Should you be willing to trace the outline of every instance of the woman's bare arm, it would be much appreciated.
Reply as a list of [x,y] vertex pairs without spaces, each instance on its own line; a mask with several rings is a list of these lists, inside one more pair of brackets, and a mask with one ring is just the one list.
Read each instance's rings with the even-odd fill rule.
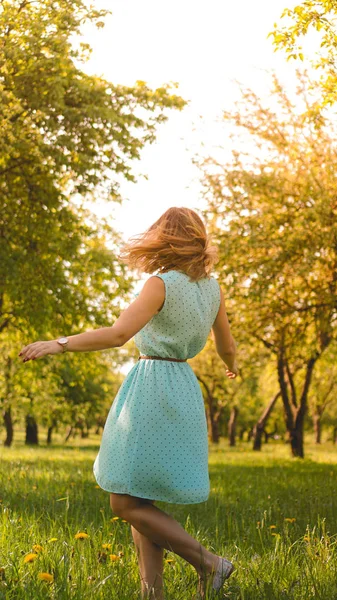
[[226,365],[230,371],[237,374],[238,370],[236,362],[236,347],[234,339],[231,333],[225,305],[225,299],[221,287],[220,289],[220,304],[217,316],[212,327],[212,330],[215,341],[217,353]]
[[115,322],[112,327],[107,327],[68,337],[69,340],[67,350],[72,352],[99,350],[109,348],[122,346],[147,324],[159,310],[163,303],[165,298],[165,285],[161,278],[153,276],[146,281],[138,297],[123,311]]
[[[165,298],[165,285],[162,279],[156,276],[152,276],[146,281],[139,295],[121,314],[112,327],[104,327],[68,337],[67,351],[74,352],[97,351],[122,346],[150,321],[154,315],[158,313],[164,302]],[[57,340],[35,342],[24,347],[19,354],[22,358],[24,362],[42,357],[48,354],[56,354],[62,352],[62,347],[58,344]]]

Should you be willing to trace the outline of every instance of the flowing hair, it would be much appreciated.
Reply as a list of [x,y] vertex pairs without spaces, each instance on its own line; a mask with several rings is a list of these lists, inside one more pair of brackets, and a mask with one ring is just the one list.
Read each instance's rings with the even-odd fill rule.
[[218,261],[218,252],[216,246],[212,245],[210,237],[207,233],[204,222],[194,210],[183,207],[171,207],[162,214],[144,233],[133,236],[122,247],[119,258],[131,268],[135,268],[146,273],[152,273],[156,271],[163,272],[174,270],[182,271],[188,275],[191,281],[196,281],[205,277],[209,277],[213,266]]

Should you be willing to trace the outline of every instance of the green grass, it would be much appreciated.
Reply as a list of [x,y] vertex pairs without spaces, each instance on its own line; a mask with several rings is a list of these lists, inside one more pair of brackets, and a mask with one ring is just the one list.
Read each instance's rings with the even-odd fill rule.
[[[222,597],[234,600],[337,600],[337,449],[326,443],[319,449],[309,444],[305,460],[290,459],[288,447],[280,444],[267,444],[260,453],[253,453],[245,443],[231,450],[223,440],[220,447],[210,446],[210,467],[211,492],[208,502],[197,505],[174,505],[158,501],[158,506],[176,518],[188,531],[210,550],[234,560],[236,570],[224,588]],[[20,440],[11,449],[1,448],[0,487],[1,509],[0,556],[0,599],[46,600],[91,599],[127,600],[140,599],[140,585],[136,553],[129,524],[119,519],[112,521],[113,514],[109,506],[109,494],[97,488],[92,472],[92,465],[99,446],[99,437],[76,441],[67,446],[25,448]],[[165,561],[165,600],[191,600],[196,591],[196,575],[194,569],[180,557],[166,550]],[[33,563],[24,563],[24,557],[33,550],[34,543],[43,546]],[[40,572],[52,573],[55,581],[50,584],[37,578]],[[75,540],[76,532],[85,532],[90,536],[82,540]],[[102,544],[110,543],[112,548],[104,551]],[[111,562],[109,554],[115,554],[119,559]]]

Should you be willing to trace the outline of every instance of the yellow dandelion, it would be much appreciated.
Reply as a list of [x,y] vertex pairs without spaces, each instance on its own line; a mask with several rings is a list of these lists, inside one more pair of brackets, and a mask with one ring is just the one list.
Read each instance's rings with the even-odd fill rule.
[[78,533],[74,536],[76,540],[77,539],[82,539],[80,540],[84,539],[89,538],[89,535],[87,533],[83,532],[80,532]]
[[260,528],[261,524],[261,523],[259,520],[257,523],[257,528]]
[[123,520],[121,521],[126,523],[128,521],[123,519],[121,519]]
[[100,486],[99,485],[95,485],[96,490],[97,489],[100,489]]
[[108,550],[110,550],[112,548],[112,544],[110,543],[104,543],[103,545],[102,543],[102,548]]
[[279,536],[279,534],[275,533],[271,533],[272,536]]
[[165,562],[169,563],[174,562],[174,559],[166,559]]
[[37,544],[36,544],[34,545],[33,546],[33,551],[37,553],[41,552],[43,551],[43,547],[41,545]]
[[276,525],[272,525],[268,528],[272,529],[276,529],[277,526]]
[[38,579],[45,581],[49,583],[53,583],[54,579],[54,576],[51,574],[46,572],[42,572],[38,574]]
[[38,556],[38,554],[34,553],[30,553],[26,555],[23,560],[24,563],[29,563],[35,561]]
[[49,538],[48,543],[52,543],[58,541],[58,538],[54,538],[56,537],[50,539]]
[[293,523],[296,521],[296,518],[286,518],[284,519],[286,522]]
[[111,517],[111,521],[115,521],[119,519],[119,518],[120,517],[116,516],[112,518]]
[[309,542],[310,540],[311,539],[307,536],[304,536],[303,540],[304,538],[304,542],[305,541]]
[[113,562],[119,560],[119,556],[115,554],[110,554],[110,560]]

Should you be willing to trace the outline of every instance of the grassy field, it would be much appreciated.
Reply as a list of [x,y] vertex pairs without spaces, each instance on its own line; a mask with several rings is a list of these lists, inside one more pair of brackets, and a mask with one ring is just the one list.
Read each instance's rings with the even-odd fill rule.
[[[320,449],[308,444],[306,460],[290,459],[288,446],[269,443],[261,453],[253,453],[245,443],[231,450],[223,440],[219,447],[210,446],[210,467],[211,492],[208,502],[197,505],[176,505],[160,502],[158,506],[173,515],[190,533],[211,550],[232,559],[237,569],[224,588],[222,597],[234,600],[337,600],[337,449],[326,443]],[[56,444],[52,447],[25,448],[20,440],[11,449],[1,448],[0,487],[1,506],[0,561],[0,599],[46,600],[87,599],[131,600],[140,598],[140,586],[136,554],[129,525],[110,511],[108,494],[97,487],[92,472],[92,465],[99,446],[99,437],[75,442],[65,446]],[[165,551],[165,580],[166,600],[191,600],[196,590],[195,570],[178,555]],[[78,533],[88,534],[84,539],[75,539]]]

